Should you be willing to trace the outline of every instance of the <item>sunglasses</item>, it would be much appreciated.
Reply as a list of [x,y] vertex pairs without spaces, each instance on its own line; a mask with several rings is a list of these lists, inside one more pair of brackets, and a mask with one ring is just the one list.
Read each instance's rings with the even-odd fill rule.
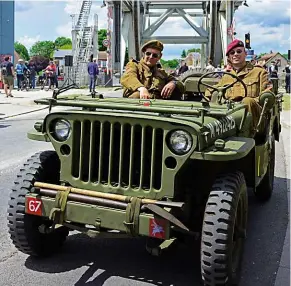
[[160,55],[156,53],[146,52],[145,51],[145,55],[148,56],[152,56],[154,58],[158,58]]
[[230,55],[234,55],[235,53],[240,54],[244,51],[240,49],[239,49],[235,51],[233,50],[229,52]]

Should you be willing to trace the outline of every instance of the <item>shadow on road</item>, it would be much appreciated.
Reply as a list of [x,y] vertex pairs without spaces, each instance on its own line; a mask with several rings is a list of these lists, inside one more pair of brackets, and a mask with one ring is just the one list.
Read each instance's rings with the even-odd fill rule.
[[[69,237],[62,252],[52,257],[42,260],[31,257],[26,258],[25,266],[31,270],[48,273],[59,273],[73,270],[85,266],[89,267],[74,285],[103,285],[110,277],[117,276],[138,281],[150,283],[154,285],[173,285],[177,286],[202,285],[200,279],[200,270],[199,253],[197,249],[190,250],[184,246],[178,246],[161,257],[152,257],[145,250],[145,238],[105,239],[101,238],[91,239],[80,233]],[[250,191],[249,198],[249,217],[248,230],[242,267],[242,277],[240,285],[245,286],[273,286],[280,261],[288,220],[287,184],[291,183],[287,179],[275,177],[273,198],[267,203],[259,203]]]
[[4,124],[6,125],[0,124],[0,130],[2,128],[6,128],[11,126],[12,125]]

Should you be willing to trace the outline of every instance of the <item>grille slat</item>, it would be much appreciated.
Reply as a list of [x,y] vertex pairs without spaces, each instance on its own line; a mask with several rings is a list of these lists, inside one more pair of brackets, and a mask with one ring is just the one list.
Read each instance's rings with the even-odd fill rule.
[[141,191],[160,190],[163,164],[163,150],[164,130],[146,125],[103,121],[96,120],[94,121],[85,120],[73,122],[73,130],[72,171],[72,175],[76,178],[88,183],[114,187],[125,190],[132,189],[136,191]]
[[101,122],[100,131],[100,138],[99,143],[100,141],[99,152],[99,162],[98,167],[99,165],[98,172],[98,183],[100,183],[101,182],[102,168],[103,150],[103,143],[102,145],[103,140],[104,128],[103,129],[104,124],[105,123]]
[[89,182],[94,181],[93,176],[94,169],[95,153],[95,145],[94,147],[96,134],[94,131],[94,127],[95,129],[94,123],[91,124],[90,133],[90,143],[89,160],[89,173],[88,180],[91,181]]
[[109,159],[108,170],[108,182],[111,182],[112,179],[111,176],[113,156],[113,150],[114,134],[114,125],[112,124],[110,124],[110,137],[109,152],[109,156],[108,161]]
[[152,145],[151,162],[151,166],[150,171],[151,169],[150,184],[150,188],[153,188],[153,183],[155,174],[154,170],[155,154],[156,152],[155,147],[156,143],[155,145],[156,135],[156,130],[154,127],[152,134]]
[[121,187],[122,183],[122,174],[123,158],[123,152],[124,148],[123,145],[124,139],[123,141],[124,135],[124,125],[121,125],[120,138],[120,144],[119,161],[119,166],[118,183],[118,187]]
[[81,125],[81,132],[80,141],[82,145],[82,149],[81,147],[79,151],[80,152],[79,157],[80,158],[79,163],[79,171],[80,169],[79,175],[79,179],[83,180],[82,179],[83,169],[84,166],[83,161],[83,151],[84,145],[83,147],[84,143],[84,123],[82,120]]
[[141,153],[140,170],[140,177],[139,188],[142,188],[144,177],[144,163],[145,155],[144,157],[145,151],[145,127],[142,128],[141,145]]
[[130,143],[130,150],[129,167],[129,187],[133,186],[132,185],[133,170],[134,158],[134,148],[135,150],[134,142],[134,138],[135,134],[134,132],[135,126],[133,125],[131,126]]

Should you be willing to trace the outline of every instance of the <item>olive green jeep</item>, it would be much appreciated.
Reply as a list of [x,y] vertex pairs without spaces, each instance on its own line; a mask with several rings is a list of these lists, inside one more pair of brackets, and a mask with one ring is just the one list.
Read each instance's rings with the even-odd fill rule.
[[[70,230],[76,230],[92,236],[103,235],[148,236],[147,250],[156,256],[175,242],[200,243],[202,281],[206,285],[224,285],[237,282],[244,241],[246,236],[248,205],[247,188],[251,188],[258,199],[264,201],[271,197],[273,188],[275,153],[275,140],[279,140],[280,124],[281,96],[266,92],[259,96],[263,111],[258,125],[265,124],[263,130],[258,126],[256,136],[249,136],[253,117],[247,112],[245,104],[228,101],[224,97],[227,86],[218,89],[214,102],[208,102],[205,98],[201,102],[161,100],[144,100],[121,98],[92,98],[81,96],[38,100],[37,103],[68,107],[62,111],[51,110],[42,122],[36,122],[33,130],[27,134],[30,139],[52,143],[54,150],[37,153],[27,160],[18,175],[10,195],[8,211],[8,225],[13,243],[22,252],[36,256],[47,256],[58,250],[65,240]],[[202,85],[212,85],[204,80],[210,75],[206,74],[201,77],[188,78],[184,85],[203,96]]]

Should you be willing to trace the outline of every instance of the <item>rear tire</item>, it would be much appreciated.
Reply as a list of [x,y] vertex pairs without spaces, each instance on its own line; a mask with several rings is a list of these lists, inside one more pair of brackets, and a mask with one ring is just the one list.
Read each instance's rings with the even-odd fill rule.
[[254,192],[258,200],[263,201],[261,202],[267,201],[271,198],[273,191],[274,176],[275,162],[275,139],[274,135],[272,135],[271,140],[271,149],[267,171],[259,185],[256,188]]
[[24,253],[35,256],[47,256],[59,250],[68,235],[68,229],[64,227],[59,228],[47,234],[44,234],[39,231],[39,226],[43,224],[48,226],[52,225],[52,221],[39,216],[30,215],[25,213],[25,196],[29,193],[34,193],[34,182],[38,181],[57,184],[59,181],[60,161],[55,151],[44,151],[46,152],[37,153],[27,160],[22,169],[21,168],[11,192],[10,197],[8,211],[8,226],[12,241],[16,248],[17,248]]
[[247,189],[244,177],[241,171],[221,176],[214,183],[207,202],[204,215],[201,239],[201,269],[202,279],[205,286],[230,285],[236,285],[239,279],[240,271],[240,267],[246,230],[248,202],[247,197]]

